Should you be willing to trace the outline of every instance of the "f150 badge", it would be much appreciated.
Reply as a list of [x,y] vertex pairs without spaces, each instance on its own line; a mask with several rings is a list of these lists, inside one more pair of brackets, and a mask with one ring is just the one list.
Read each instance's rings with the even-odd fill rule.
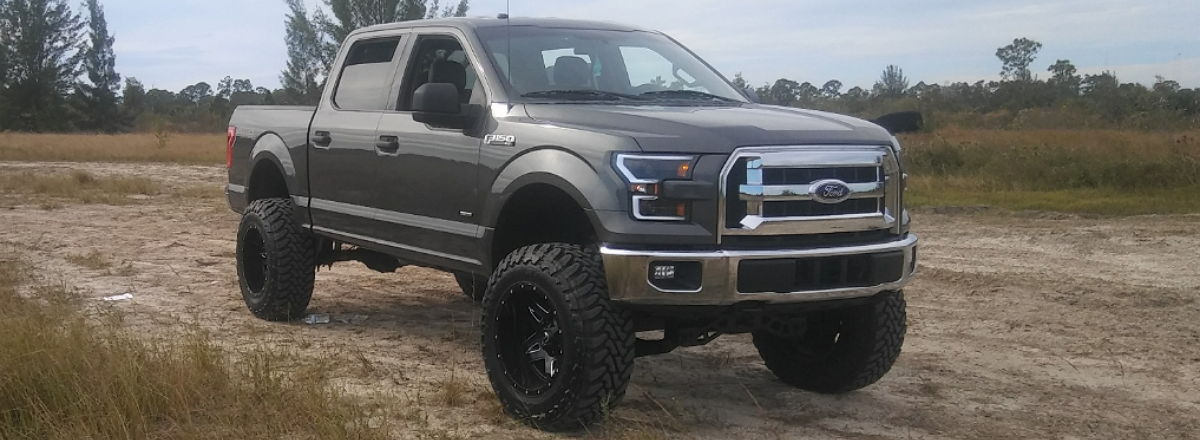
[[509,135],[498,135],[492,134],[490,135],[485,135],[484,140],[485,144],[493,146],[500,146],[511,147],[516,145],[516,137]]
[[839,180],[823,180],[814,183],[810,188],[810,192],[814,200],[820,203],[829,204],[835,204],[840,203],[850,198],[852,191],[847,184]]

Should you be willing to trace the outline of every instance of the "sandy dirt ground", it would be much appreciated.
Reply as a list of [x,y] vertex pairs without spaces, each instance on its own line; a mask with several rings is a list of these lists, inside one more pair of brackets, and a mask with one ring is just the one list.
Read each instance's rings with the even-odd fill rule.
[[[1200,438],[1200,216],[1090,218],[1053,214],[1010,214],[944,209],[918,212],[915,229],[922,237],[920,276],[908,289],[909,331],[903,353],[892,372],[875,386],[843,396],[825,396],[795,390],[780,383],[766,370],[746,336],[726,336],[709,345],[638,360],[627,399],[598,436],[642,435],[684,438]],[[280,324],[257,321],[243,307],[235,280],[234,234],[238,218],[217,198],[150,197],[126,206],[66,204],[49,211],[27,196],[0,195],[0,251],[20,253],[38,268],[43,281],[68,283],[89,299],[132,292],[134,300],[104,305],[121,310],[129,327],[148,335],[170,335],[199,325],[227,347],[275,347],[321,363],[341,386],[364,398],[396,401],[398,430],[406,437],[552,438],[504,419],[492,395],[481,367],[475,306],[459,293],[450,275],[427,269],[406,267],[396,274],[377,274],[354,262],[320,271],[310,312],[332,314],[331,325]],[[223,168],[155,165],[0,163],[0,173],[86,170],[98,175],[141,175],[177,188],[223,185]],[[91,270],[71,264],[64,257],[96,250],[116,263],[116,268]],[[451,405],[436,397],[451,382],[466,384],[466,402]]]

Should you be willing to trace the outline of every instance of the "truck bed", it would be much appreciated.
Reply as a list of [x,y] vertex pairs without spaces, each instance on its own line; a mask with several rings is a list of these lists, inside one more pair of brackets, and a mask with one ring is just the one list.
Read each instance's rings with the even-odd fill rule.
[[307,180],[307,156],[308,130],[316,107],[300,106],[239,106],[231,116],[230,127],[236,130],[236,138],[232,148],[228,173],[229,181],[227,192],[231,207],[240,213],[245,207],[247,198],[246,188],[251,186],[249,181],[254,165],[265,159],[273,162],[284,174],[289,194],[303,196],[308,195]]

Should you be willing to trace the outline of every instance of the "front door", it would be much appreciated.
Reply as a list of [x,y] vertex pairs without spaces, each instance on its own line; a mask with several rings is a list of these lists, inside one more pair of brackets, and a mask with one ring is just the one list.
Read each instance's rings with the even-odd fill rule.
[[482,135],[476,127],[451,129],[414,121],[410,106],[412,94],[419,86],[428,83],[451,83],[459,89],[464,114],[481,115],[486,101],[471,54],[465,50],[459,37],[453,34],[435,32],[416,36],[394,111],[385,113],[379,121],[378,136],[398,141],[395,153],[380,157],[380,182],[388,190],[377,193],[379,205],[392,212],[394,227],[385,232],[384,239],[427,251],[430,255],[464,268],[476,267],[482,260],[480,241],[482,234],[479,219],[481,205],[477,191],[477,164]]

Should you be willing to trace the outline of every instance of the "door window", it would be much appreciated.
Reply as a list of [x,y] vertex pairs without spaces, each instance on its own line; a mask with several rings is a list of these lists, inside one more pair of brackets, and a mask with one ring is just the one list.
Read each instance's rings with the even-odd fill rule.
[[395,74],[394,62],[399,44],[399,39],[382,39],[356,42],[350,50],[346,58],[333,99],[335,105],[340,109],[349,110],[382,111],[386,106]]
[[404,82],[405,86],[398,108],[402,110],[411,110],[412,95],[422,85],[429,83],[449,83],[455,85],[459,92],[460,102],[464,104],[475,102],[472,98],[482,98],[482,93],[478,92],[479,83],[476,71],[463,47],[456,38],[449,36],[420,36],[412,53],[412,61]]

